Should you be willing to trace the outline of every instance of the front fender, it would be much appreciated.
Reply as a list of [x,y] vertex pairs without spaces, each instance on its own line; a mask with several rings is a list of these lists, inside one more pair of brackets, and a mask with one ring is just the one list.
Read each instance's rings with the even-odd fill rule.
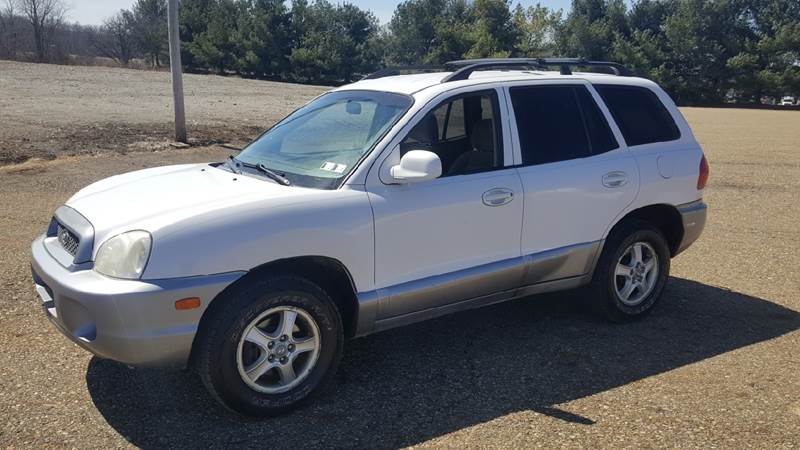
[[326,256],[341,261],[352,274],[355,287],[360,291],[371,289],[374,282],[374,231],[372,211],[365,191],[344,188],[336,191],[317,191],[309,196],[237,205],[205,213],[153,231],[153,249],[143,279],[159,279],[249,270],[274,260],[310,255]]

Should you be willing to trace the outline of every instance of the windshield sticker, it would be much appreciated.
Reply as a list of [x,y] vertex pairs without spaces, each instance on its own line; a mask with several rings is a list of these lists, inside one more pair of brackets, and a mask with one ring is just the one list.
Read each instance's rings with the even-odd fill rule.
[[348,165],[342,164],[340,164],[332,162],[324,162],[320,168],[322,170],[323,170],[336,173],[343,173]]

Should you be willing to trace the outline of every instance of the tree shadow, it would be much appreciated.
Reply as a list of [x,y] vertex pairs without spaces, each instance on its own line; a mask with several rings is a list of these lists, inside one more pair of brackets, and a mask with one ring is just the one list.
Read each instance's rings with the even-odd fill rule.
[[410,445],[515,412],[529,410],[583,426],[591,426],[595,421],[552,406],[585,397],[800,329],[800,313],[761,299],[685,279],[671,278],[660,306],[645,320],[623,326],[606,323],[583,312],[577,292],[537,296],[441,318],[349,342],[334,388],[302,409],[281,417],[259,421],[245,419],[223,410],[207,395],[198,378],[189,372],[134,369],[93,357],[87,372],[87,386],[95,405],[111,426],[133,444],[145,448],[180,447],[394,447]]

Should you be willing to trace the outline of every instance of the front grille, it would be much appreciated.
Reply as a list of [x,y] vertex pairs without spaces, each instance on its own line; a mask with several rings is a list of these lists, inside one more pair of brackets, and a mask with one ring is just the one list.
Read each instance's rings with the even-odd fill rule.
[[77,252],[80,242],[77,236],[70,231],[64,227],[59,223],[57,223],[57,237],[58,241],[62,246],[70,255],[75,256]]

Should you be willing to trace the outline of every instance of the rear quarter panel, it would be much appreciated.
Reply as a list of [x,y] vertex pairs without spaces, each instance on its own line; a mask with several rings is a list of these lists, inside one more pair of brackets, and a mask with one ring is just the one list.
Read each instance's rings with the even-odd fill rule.
[[704,152],[695,138],[689,125],[670,97],[654,82],[642,79],[627,79],[621,76],[619,80],[603,80],[602,84],[634,85],[647,88],[655,93],[669,112],[680,131],[681,137],[675,141],[652,143],[628,147],[638,166],[640,177],[639,191],[634,201],[625,208],[614,223],[633,210],[650,205],[661,204],[678,205],[691,202],[702,198],[702,190],[697,190],[700,162]]

